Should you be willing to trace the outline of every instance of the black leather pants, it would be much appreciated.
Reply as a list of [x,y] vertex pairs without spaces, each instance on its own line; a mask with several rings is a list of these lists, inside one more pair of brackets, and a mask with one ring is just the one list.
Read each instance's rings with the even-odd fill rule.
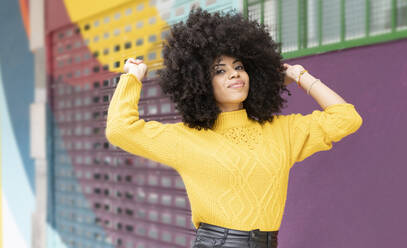
[[261,231],[257,229],[249,231],[243,231],[232,229],[222,227],[205,223],[200,223],[200,225],[196,232],[196,236],[194,244],[192,248],[277,248],[277,239],[278,231]]

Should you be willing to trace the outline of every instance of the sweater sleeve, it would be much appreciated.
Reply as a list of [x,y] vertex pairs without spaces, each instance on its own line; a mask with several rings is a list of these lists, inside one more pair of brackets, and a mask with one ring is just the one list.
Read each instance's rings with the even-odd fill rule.
[[105,133],[107,140],[112,144],[130,153],[156,161],[163,164],[167,165],[176,169],[177,165],[177,149],[178,137],[176,129],[176,124],[168,123],[162,123],[155,121],[147,121],[139,119],[138,104],[142,87],[142,83],[133,74],[122,74],[109,105]]
[[363,121],[353,105],[349,103],[342,103],[329,106],[322,111],[316,110],[307,115],[297,114],[292,114],[287,116],[285,125],[288,125],[288,137],[290,153],[290,162],[291,166],[296,162],[302,161],[306,158],[319,151],[328,150],[332,149],[332,142],[337,142],[346,136],[356,132],[361,126]]

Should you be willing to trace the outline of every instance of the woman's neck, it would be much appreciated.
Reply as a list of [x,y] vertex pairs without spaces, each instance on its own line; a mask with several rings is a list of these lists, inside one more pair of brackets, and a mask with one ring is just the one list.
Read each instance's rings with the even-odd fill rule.
[[240,104],[225,104],[219,105],[219,110],[220,108],[221,112],[228,112],[235,111],[243,109],[243,103],[238,103]]

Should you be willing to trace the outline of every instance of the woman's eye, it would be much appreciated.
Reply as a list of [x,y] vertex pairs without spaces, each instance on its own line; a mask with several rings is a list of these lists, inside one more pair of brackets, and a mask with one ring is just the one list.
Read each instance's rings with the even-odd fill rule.
[[244,67],[240,65],[241,66],[237,66],[236,69],[243,70],[244,70]]
[[215,73],[218,74],[224,72],[224,70],[219,69],[221,70],[216,70]]

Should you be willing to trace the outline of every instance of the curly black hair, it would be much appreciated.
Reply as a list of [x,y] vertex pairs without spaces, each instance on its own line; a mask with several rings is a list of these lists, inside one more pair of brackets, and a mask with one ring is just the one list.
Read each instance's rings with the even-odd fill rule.
[[184,123],[191,128],[202,129],[212,129],[218,115],[221,111],[216,103],[213,90],[210,67],[214,61],[222,55],[234,57],[241,60],[249,76],[250,82],[248,95],[243,104],[249,118],[262,124],[267,121],[273,121],[273,113],[280,113],[286,100],[280,95],[285,91],[292,95],[283,83],[284,79],[284,68],[281,61],[282,57],[279,51],[280,44],[274,42],[265,25],[260,24],[256,21],[244,18],[241,13],[230,11],[226,13],[218,12],[211,13],[198,7],[191,9],[187,20],[173,25],[167,38],[163,43],[164,68],[158,71],[158,82],[163,91],[175,103],[175,107],[181,115]]

